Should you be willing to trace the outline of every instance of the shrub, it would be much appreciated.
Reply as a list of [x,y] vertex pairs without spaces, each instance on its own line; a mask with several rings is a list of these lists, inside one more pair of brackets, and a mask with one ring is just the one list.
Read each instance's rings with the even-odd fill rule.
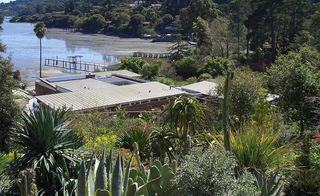
[[[273,172],[277,172],[279,169],[284,172],[291,171],[295,169],[295,165],[294,163],[296,156],[291,145],[285,145],[279,146],[278,143],[281,133],[276,133],[271,130],[265,128],[257,125],[253,123],[249,123],[249,124],[242,126],[237,133],[231,132],[230,138],[231,146],[233,152],[238,162],[239,166],[264,173]],[[221,140],[220,141],[221,146],[223,146],[222,136],[220,136]]]
[[198,149],[191,152],[190,156],[187,156],[185,161],[177,172],[176,175],[176,184],[179,191],[181,191],[182,195],[209,195],[220,195],[258,195],[258,192],[254,184],[254,178],[251,174],[244,171],[242,175],[238,176],[235,172],[235,168],[237,167],[236,160],[229,154],[217,148],[210,148],[204,152]]
[[136,73],[140,73],[140,72],[142,68],[146,63],[145,61],[140,58],[126,58],[122,60],[121,61],[120,69],[126,69],[130,71],[132,71]]
[[208,73],[204,73],[202,74],[198,77],[198,81],[204,81],[209,80],[214,78]]
[[153,79],[158,75],[160,67],[161,67],[161,61],[156,61],[150,64],[144,64],[141,69],[141,72],[140,72],[143,78],[148,80],[152,80]]
[[197,75],[197,70],[198,68],[197,63],[195,59],[191,57],[184,57],[184,58],[180,60],[173,63],[174,68],[175,67],[177,75],[178,75],[184,78],[185,79],[192,77]]
[[115,146],[117,140],[117,136],[113,133],[111,132],[106,134],[105,134],[97,137],[93,139],[90,139],[84,146],[86,150],[92,152],[96,154],[104,150],[108,150],[106,151],[112,150]]
[[204,64],[204,68],[202,69],[202,73],[208,73],[214,78],[220,75],[224,75],[224,73],[227,69],[230,63],[228,60],[220,57],[215,57],[217,58],[212,58],[208,59],[206,63]]

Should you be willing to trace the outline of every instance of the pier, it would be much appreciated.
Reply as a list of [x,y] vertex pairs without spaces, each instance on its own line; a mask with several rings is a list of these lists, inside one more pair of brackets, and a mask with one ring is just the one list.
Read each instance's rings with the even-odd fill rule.
[[72,71],[77,71],[94,72],[105,71],[109,71],[112,69],[108,68],[108,65],[103,65],[94,63],[84,62],[81,61],[82,56],[70,56],[69,59],[47,58],[45,60],[45,66],[60,68]]
[[139,52],[133,52],[133,57],[149,58],[155,58],[153,59],[160,58],[168,58],[170,57],[170,53],[155,53]]

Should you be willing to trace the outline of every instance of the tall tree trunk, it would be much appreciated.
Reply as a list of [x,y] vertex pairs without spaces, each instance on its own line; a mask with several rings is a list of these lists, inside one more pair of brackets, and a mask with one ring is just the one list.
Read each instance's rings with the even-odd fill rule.
[[40,39],[40,79],[42,76],[42,39]]

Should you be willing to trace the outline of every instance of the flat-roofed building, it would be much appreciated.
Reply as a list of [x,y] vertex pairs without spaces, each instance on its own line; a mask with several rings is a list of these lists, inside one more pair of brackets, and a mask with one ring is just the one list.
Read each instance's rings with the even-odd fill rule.
[[119,106],[123,107],[130,111],[131,110],[139,111],[142,110],[149,110],[158,107],[160,107],[165,104],[173,97],[185,94],[185,92],[171,87],[161,83],[157,82],[147,82],[121,86],[107,84],[105,88],[96,88],[91,90],[83,89],[77,89],[76,91],[72,92],[59,93],[55,94],[38,96],[36,97],[39,102],[50,107],[55,108],[59,108],[64,107],[69,109],[73,111],[81,111],[97,109],[114,109]]

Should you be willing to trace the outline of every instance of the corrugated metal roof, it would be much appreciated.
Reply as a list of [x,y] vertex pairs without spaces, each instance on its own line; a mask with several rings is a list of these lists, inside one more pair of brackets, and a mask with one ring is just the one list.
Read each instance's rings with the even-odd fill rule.
[[189,85],[183,86],[180,88],[183,90],[194,92],[201,93],[205,95],[211,95],[215,94],[216,89],[218,86],[218,84],[213,82],[203,81],[195,83]]
[[89,91],[85,90],[73,92],[62,93],[49,95],[37,96],[36,98],[41,102],[53,108],[58,108],[65,107],[75,111],[101,107],[110,107],[118,105],[154,99],[163,97],[167,97],[180,95],[185,93],[183,91],[176,89],[158,82],[151,82],[145,83],[135,84],[123,86],[111,86],[108,88],[94,89]]

